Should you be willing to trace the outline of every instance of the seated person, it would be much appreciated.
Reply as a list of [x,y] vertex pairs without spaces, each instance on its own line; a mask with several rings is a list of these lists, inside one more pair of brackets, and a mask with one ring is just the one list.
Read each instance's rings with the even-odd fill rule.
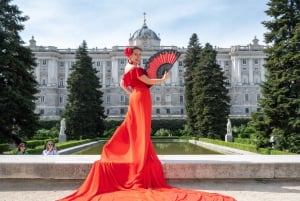
[[26,144],[23,142],[21,142],[18,146],[18,150],[17,155],[25,155],[29,153],[26,151]]
[[45,144],[44,149],[42,153],[44,155],[58,155],[58,154],[57,150],[53,141],[49,141]]

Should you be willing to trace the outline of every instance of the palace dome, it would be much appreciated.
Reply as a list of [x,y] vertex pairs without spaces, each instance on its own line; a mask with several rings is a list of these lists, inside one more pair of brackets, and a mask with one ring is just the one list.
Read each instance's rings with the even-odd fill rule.
[[161,41],[160,40],[160,39],[156,33],[147,27],[146,23],[144,19],[144,23],[141,29],[136,30],[130,38],[129,40],[142,39],[152,39]]

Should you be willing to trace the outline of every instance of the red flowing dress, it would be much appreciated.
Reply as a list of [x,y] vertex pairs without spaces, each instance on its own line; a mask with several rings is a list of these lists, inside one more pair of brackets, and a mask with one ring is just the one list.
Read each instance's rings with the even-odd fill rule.
[[123,75],[124,86],[131,86],[133,90],[130,96],[128,111],[123,122],[117,129],[111,139],[104,146],[100,160],[94,162],[90,171],[86,179],[79,189],[72,194],[59,201],[236,201],[231,197],[219,194],[193,190],[182,189],[170,186],[166,183],[161,163],[157,156],[150,138],[151,128],[152,100],[149,87],[137,78],[144,74],[144,69],[138,67],[134,67]]

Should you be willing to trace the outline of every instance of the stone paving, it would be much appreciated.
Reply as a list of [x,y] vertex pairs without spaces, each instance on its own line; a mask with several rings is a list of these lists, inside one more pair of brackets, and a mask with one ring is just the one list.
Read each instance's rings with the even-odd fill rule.
[[[169,181],[171,185],[184,188],[193,189],[210,192],[217,192],[235,197],[239,201],[300,201],[300,180],[203,180],[201,181]],[[0,183],[0,201],[53,201],[63,197],[73,192],[79,187],[83,180],[43,180],[39,179],[35,180],[9,179],[2,179]]]

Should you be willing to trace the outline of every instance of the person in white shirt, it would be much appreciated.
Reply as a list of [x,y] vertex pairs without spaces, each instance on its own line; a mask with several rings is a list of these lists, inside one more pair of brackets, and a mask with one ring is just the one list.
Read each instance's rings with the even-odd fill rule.
[[45,144],[44,149],[42,153],[44,155],[58,155],[58,154],[57,150],[53,141],[49,141]]

